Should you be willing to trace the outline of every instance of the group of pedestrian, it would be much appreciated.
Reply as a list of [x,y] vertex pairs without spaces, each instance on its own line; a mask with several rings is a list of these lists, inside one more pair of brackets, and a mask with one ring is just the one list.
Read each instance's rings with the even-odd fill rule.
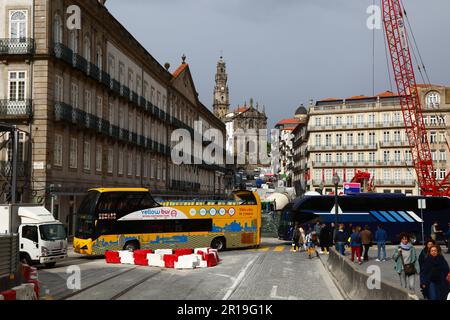
[[[418,256],[409,234],[405,233],[400,234],[400,244],[396,246],[392,257],[395,271],[399,274],[401,286],[414,292],[417,274],[419,278],[421,291],[425,299],[434,300],[444,300],[450,297],[450,274],[449,265],[442,253],[441,248],[436,241],[445,241],[448,255],[450,251],[450,222],[446,233],[442,230],[436,221],[431,228],[431,238],[426,242],[423,250]],[[359,264],[369,260],[369,250],[374,242],[377,246],[378,252],[376,262],[383,262],[387,260],[386,243],[389,235],[380,223],[374,235],[367,224],[365,227],[349,225],[346,233],[346,227],[343,223],[337,226],[333,223],[329,226],[317,222],[313,227],[309,225],[304,228],[296,223],[293,232],[293,243],[294,251],[305,249],[310,259],[313,255],[320,256],[316,249],[319,245],[322,253],[327,254],[331,246],[335,245],[336,250],[342,255],[346,255],[346,249],[351,251],[351,261],[355,263],[355,256]]]
[[333,244],[333,240],[334,224],[331,225],[331,227],[325,224],[321,224],[318,222],[312,227],[308,225],[306,229],[307,231],[301,226],[298,224],[296,224],[292,233],[292,237],[293,241],[292,246],[294,252],[305,250],[308,254],[309,258],[312,258],[312,255],[320,255],[316,248],[320,247],[320,252],[324,254],[329,254],[329,249]]
[[[340,224],[333,235],[333,239],[336,249],[341,255],[345,255],[346,247],[348,247],[351,251],[351,259],[354,263],[356,257],[359,264],[362,264],[362,261],[369,261],[369,251],[375,239],[378,246],[378,256],[377,261],[386,261],[386,249],[387,233],[380,224],[374,236],[368,225],[364,226],[364,230],[361,226],[349,226],[350,231],[349,235],[346,233],[344,224]],[[383,256],[381,259],[381,252],[383,252]]]
[[448,263],[441,253],[441,247],[437,245],[435,239],[427,240],[424,248],[418,256],[408,234],[402,233],[400,236],[401,243],[395,249],[393,256],[395,270],[399,274],[401,285],[408,290],[414,291],[415,287],[416,275],[419,275],[420,285],[424,298],[430,300],[446,300],[450,290],[450,271]]

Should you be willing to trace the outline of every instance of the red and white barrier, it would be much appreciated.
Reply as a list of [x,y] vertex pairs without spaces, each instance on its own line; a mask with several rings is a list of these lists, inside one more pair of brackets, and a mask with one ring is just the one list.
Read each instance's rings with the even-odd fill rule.
[[39,300],[39,293],[40,289],[37,272],[37,268],[22,264],[21,271],[23,278],[25,283],[24,283],[9,290],[0,293],[0,301],[19,300]]
[[196,249],[186,248],[184,249],[159,249],[154,251],[150,250],[137,250],[133,252],[129,251],[107,251],[105,254],[105,259],[107,263],[114,264],[128,264],[146,266],[165,268],[186,269],[204,268],[216,266],[220,260],[217,250],[209,248],[198,248]]
[[33,282],[29,283],[25,283],[19,286],[17,286],[11,289],[0,293],[0,300],[4,300],[8,301],[13,300],[38,300],[38,286]]

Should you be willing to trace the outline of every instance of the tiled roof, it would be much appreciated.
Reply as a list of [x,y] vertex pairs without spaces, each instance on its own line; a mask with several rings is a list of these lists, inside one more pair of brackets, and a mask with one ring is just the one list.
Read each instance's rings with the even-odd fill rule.
[[349,98],[345,99],[348,100],[353,100],[368,99],[372,98],[374,97],[370,97],[362,95],[357,95],[359,96],[353,96]]
[[325,101],[323,102],[330,101],[334,101],[343,100],[340,98],[327,98],[319,101]]
[[384,91],[386,92],[378,93],[376,96],[381,98],[386,97],[398,97],[398,94],[394,94],[393,92],[389,91]]
[[301,121],[301,120],[294,118],[290,118],[292,119],[285,119],[278,122],[277,125],[278,126],[290,124],[296,125],[300,123]]
[[246,112],[249,108],[244,106],[242,107],[238,107],[235,111],[235,113],[242,113]]
[[186,63],[181,64],[176,70],[175,70],[173,74],[172,74],[174,78],[177,78],[188,66],[188,64]]
[[296,126],[287,126],[289,127],[285,127],[281,130],[288,131],[293,131],[298,127]]

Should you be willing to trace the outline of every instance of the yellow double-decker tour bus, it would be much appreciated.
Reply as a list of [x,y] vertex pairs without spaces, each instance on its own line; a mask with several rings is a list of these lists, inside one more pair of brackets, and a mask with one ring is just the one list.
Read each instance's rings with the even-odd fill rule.
[[90,255],[101,255],[110,250],[163,249],[210,247],[220,250],[227,248],[233,248],[256,247],[260,245],[261,237],[261,202],[257,193],[244,190],[233,192],[228,199],[216,201],[170,201],[158,204],[151,195],[149,190],[144,188],[100,188],[90,190],[83,200],[76,216],[75,238],[73,243],[75,252]]

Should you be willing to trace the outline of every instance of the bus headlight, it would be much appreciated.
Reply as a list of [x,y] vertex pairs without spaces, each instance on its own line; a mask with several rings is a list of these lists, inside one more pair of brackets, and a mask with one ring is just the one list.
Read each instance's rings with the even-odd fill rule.
[[49,252],[48,248],[47,248],[43,246],[41,248],[41,255],[45,257],[46,256],[48,256]]

